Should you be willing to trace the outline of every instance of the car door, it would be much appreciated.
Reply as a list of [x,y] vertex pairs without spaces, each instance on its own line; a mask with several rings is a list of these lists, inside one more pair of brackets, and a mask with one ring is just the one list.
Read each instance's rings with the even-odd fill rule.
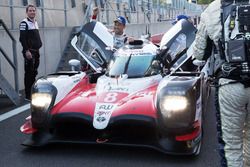
[[104,71],[103,70],[107,67],[107,65],[112,57],[113,53],[114,52],[110,49],[106,49],[108,48],[112,48],[113,44],[113,37],[111,33],[108,30],[106,26],[99,22],[92,21],[84,25],[79,32],[75,35],[71,41],[72,46],[73,46],[82,58],[90,65],[92,69],[99,73]]
[[193,42],[195,38],[196,29],[193,24],[188,21],[184,19],[183,19],[179,21],[173,26],[173,27],[164,34],[160,43],[160,50],[161,50],[163,54],[161,56],[164,61],[166,61],[166,63],[168,67],[166,68],[177,68],[182,62],[186,60],[187,55],[186,52]]

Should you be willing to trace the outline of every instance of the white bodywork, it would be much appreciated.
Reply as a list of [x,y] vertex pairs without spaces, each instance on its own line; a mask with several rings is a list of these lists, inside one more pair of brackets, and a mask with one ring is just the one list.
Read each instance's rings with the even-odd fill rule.
[[103,93],[109,93],[109,94],[111,98],[106,98],[110,101],[107,101],[103,103],[97,103],[95,107],[93,123],[94,128],[98,129],[102,129],[106,128],[110,120],[112,113],[115,109],[117,105],[117,104],[111,101],[110,100],[113,99],[119,93],[125,93],[129,96],[130,94],[134,94],[149,87],[155,83],[159,83],[162,79],[162,75],[157,75],[149,77],[138,78],[134,79],[128,79],[127,76],[122,76],[118,78],[111,78],[104,75],[99,78],[97,82],[96,89],[97,96]]
[[131,94],[139,91],[145,89],[155,83],[159,83],[161,81],[162,77],[161,75],[157,75],[149,77],[137,78],[133,78],[127,79],[125,76],[125,79],[121,77],[117,78],[111,78],[104,75],[99,78],[98,79],[96,89],[97,96],[98,95],[104,92],[119,92]]
[[[55,105],[63,99],[74,87],[75,86],[80,82],[82,78],[86,76],[86,73],[82,72],[78,73],[80,74],[71,75],[73,76],[65,75],[60,75],[53,77],[49,77],[45,79],[50,82],[53,86],[55,86],[58,91],[56,92],[58,93],[56,97],[54,105]],[[39,82],[39,81],[40,80],[36,81]]]

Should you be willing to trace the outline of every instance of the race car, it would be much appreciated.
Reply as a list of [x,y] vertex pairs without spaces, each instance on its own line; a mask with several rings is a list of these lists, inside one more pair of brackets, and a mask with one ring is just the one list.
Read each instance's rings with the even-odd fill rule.
[[145,39],[136,40],[115,51],[112,47],[113,38],[104,25],[99,22],[88,22],[71,41],[73,46],[90,67],[86,72],[81,70],[81,61],[73,60],[69,63],[74,67],[72,71],[55,73],[39,78],[32,87],[31,114],[21,128],[22,132],[31,136],[22,145],[29,146],[41,146],[51,143],[61,143],[68,142],[77,143],[117,145],[150,147],[168,154],[181,155],[198,155],[200,151],[202,138],[202,120],[208,95],[206,79],[207,73],[204,69],[204,65],[196,66],[191,63],[190,47],[195,37],[195,29],[192,24],[184,20],[179,22],[163,36],[159,47]]

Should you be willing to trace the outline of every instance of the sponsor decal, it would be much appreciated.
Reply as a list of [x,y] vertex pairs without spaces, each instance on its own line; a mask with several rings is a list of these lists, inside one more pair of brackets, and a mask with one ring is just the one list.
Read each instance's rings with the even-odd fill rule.
[[109,114],[109,111],[97,111],[97,113],[96,113],[98,116],[107,115]]
[[155,94],[151,91],[149,92],[139,92],[134,95],[136,96],[149,96]]
[[142,49],[134,49],[132,50],[119,50],[118,53],[123,56],[130,56],[132,53],[132,56],[138,55],[136,56],[141,55],[146,55],[148,54],[144,53]]
[[[103,110],[110,111],[113,107],[113,105],[101,105],[99,108],[99,110]],[[106,114],[106,113],[105,112],[105,114]]]
[[129,89],[125,87],[109,87],[108,91],[109,90],[110,91],[123,92],[129,92]]
[[73,76],[72,79],[74,83],[79,82],[81,80],[80,76],[76,75],[78,76]]
[[78,83],[80,81],[80,77],[79,79],[73,80],[73,83]]
[[196,106],[196,110],[195,121],[200,120],[201,116],[201,111],[202,113],[201,108],[202,108],[201,101],[201,96],[197,99]]
[[[116,104],[111,103],[97,103],[95,107],[93,122],[93,124],[94,128],[99,129],[105,129],[107,126],[111,117],[112,113],[116,107]],[[112,93],[108,94],[107,94],[106,98],[106,102],[108,101],[111,102],[114,100],[114,102],[116,98],[115,97],[117,96],[112,96],[115,94],[110,94]]]
[[104,117],[97,117],[96,121],[97,120],[99,122],[103,122],[107,119]]

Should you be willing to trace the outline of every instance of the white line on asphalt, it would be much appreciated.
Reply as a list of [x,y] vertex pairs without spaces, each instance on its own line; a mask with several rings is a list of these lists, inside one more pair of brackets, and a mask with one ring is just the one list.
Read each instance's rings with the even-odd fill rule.
[[4,114],[0,115],[0,122],[7,119],[20,113],[25,111],[30,108],[30,104],[25,104],[27,105],[24,105],[20,107],[10,111]]

